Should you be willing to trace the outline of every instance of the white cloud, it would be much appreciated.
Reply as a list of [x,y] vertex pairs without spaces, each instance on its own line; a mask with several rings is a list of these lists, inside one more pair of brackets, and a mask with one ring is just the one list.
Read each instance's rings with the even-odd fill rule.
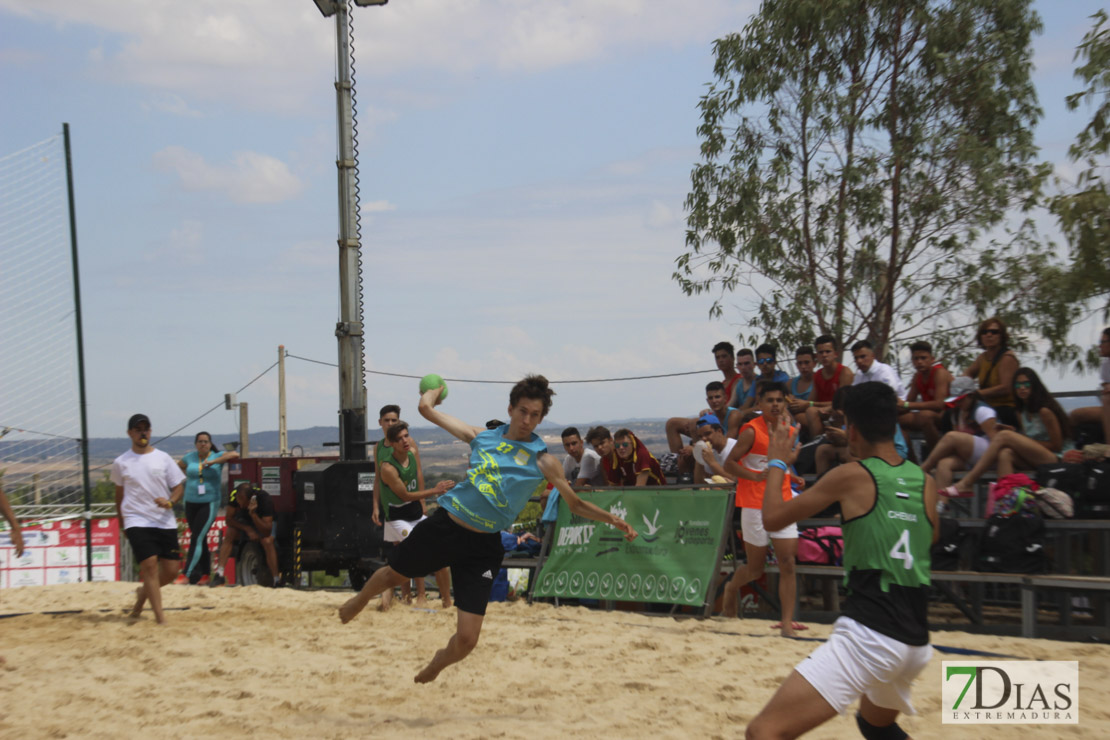
[[660,200],[653,200],[650,205],[645,220],[646,225],[650,228],[655,229],[663,229],[671,227],[678,222],[675,211]]
[[223,194],[238,203],[274,203],[288,200],[300,194],[303,188],[302,182],[292,173],[284,162],[271,156],[251,151],[237,152],[229,165],[218,165],[207,162],[203,156],[179,146],[170,146],[155,153],[152,158],[154,166],[158,169],[176,174],[187,191],[208,191]]
[[364,203],[360,209],[362,213],[375,213],[388,212],[397,210],[397,206],[394,204],[386,200],[377,200]]
[[180,95],[166,92],[153,95],[149,100],[141,105],[145,110],[192,118],[200,118],[203,114],[189,105]]

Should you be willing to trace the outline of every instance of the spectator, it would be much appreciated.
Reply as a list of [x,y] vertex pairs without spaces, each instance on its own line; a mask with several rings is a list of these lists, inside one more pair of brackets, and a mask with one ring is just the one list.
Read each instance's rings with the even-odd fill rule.
[[643,443],[628,429],[621,428],[613,436],[612,453],[601,458],[608,483],[612,485],[643,487],[649,485],[661,485],[665,482],[659,462],[651,454]]
[[[696,465],[692,455],[693,445],[699,438],[697,427],[700,418],[708,414],[713,414],[720,420],[728,436],[735,438],[739,431],[743,414],[740,410],[727,405],[727,394],[724,385],[718,381],[713,381],[706,385],[706,408],[692,418],[680,417],[673,417],[667,420],[665,427],[669,450],[677,456],[677,467],[680,472],[691,473]],[[690,446],[682,446],[682,436],[690,438]]]
[[586,442],[592,446],[603,462],[608,457],[613,453],[613,440],[610,431],[605,427],[599,425],[588,430],[586,437]]
[[814,343],[820,368],[814,375],[814,391],[810,398],[815,408],[827,414],[831,408],[833,397],[838,388],[851,386],[854,379],[854,373],[840,362],[840,350],[836,341],[832,336],[822,335],[817,338]]
[[755,355],[757,368],[759,372],[758,381],[768,381],[780,383],[787,383],[790,379],[788,374],[783,370],[777,368],[777,351],[774,345],[766,343],[757,348]]
[[735,476],[729,475],[724,468],[724,463],[737,440],[726,436],[718,417],[712,414],[706,414],[697,421],[697,429],[700,439],[694,446],[694,457],[697,464],[694,470],[694,482],[699,485],[717,476],[727,482],[735,482]]
[[122,527],[138,563],[142,584],[136,591],[137,600],[129,616],[137,619],[148,599],[158,624],[165,624],[161,598],[161,587],[172,582],[180,567],[180,555],[173,506],[183,498],[185,475],[169,455],[153,447],[150,442],[152,432],[149,418],[143,414],[135,414],[129,418],[127,431],[132,447],[113,461],[110,477],[115,486],[115,503]]
[[953,429],[942,437],[921,467],[927,472],[934,470],[938,488],[941,492],[952,484],[954,469],[973,465],[983,456],[999,429],[998,419],[995,410],[980,398],[976,381],[966,376],[961,376],[952,381],[949,395],[945,402],[950,414],[954,414]]
[[942,494],[952,497],[971,496],[975,482],[996,463],[999,477],[1012,474],[1016,468],[1035,469],[1038,465],[1055,463],[1070,446],[1068,420],[1062,408],[1049,392],[1034,370],[1020,367],[1014,376],[1013,389],[1019,425],[1017,430],[1001,429],[993,436],[988,447],[965,475],[957,483],[942,490]]
[[1003,423],[1015,427],[1018,423],[1014,409],[1015,402],[1012,393],[1013,377],[1019,366],[1018,359],[1009,346],[1009,337],[1004,323],[999,318],[991,318],[984,321],[980,326],[977,333],[977,341],[983,351],[967,369],[963,375],[977,380],[979,397],[996,411],[998,419]]
[[[747,562],[743,567],[738,567],[733,576],[726,584],[722,603],[725,616],[736,617],[737,599],[740,587],[763,575],[770,541],[775,540],[774,552],[780,569],[779,591],[782,621],[778,626],[783,636],[792,636],[796,630],[804,629],[803,625],[793,622],[796,588],[795,566],[798,532],[796,523],[769,533],[762,525],[762,509],[768,460],[769,428],[787,413],[785,391],[780,383],[764,381],[760,383],[757,390],[760,415],[743,426],[737,442],[728,456],[725,469],[737,479],[736,506],[740,511],[740,525]],[[783,478],[779,490],[771,491],[769,495],[780,495],[787,501],[793,497],[790,475]],[[784,461],[787,466],[793,463],[793,455]],[[791,428],[790,439],[795,440],[796,430]]]
[[812,399],[814,395],[814,371],[816,364],[815,350],[807,345],[797,349],[795,356],[795,364],[799,374],[790,380],[787,401],[789,410],[796,422],[802,425],[808,439],[813,439],[822,433],[822,425],[820,414],[816,409]]
[[846,422],[844,415],[844,400],[850,386],[838,388],[833,397],[831,409],[832,413],[827,424],[824,428],[825,443],[818,446],[815,452],[815,471],[818,478],[822,477],[828,470],[841,464],[855,460],[850,450]]
[[1079,428],[1083,425],[1097,425],[1101,424],[1104,443],[1110,443],[1110,326],[1103,330],[1100,338],[1099,353],[1101,360],[1100,375],[1099,406],[1078,408],[1072,411],[1070,418],[1071,428],[1075,430],[1077,439],[1079,438]]
[[263,549],[274,587],[281,585],[281,580],[273,534],[274,505],[269,493],[256,487],[252,483],[244,481],[237,486],[231,496],[225,515],[226,524],[224,537],[220,548],[216,573],[209,584],[214,587],[226,584],[224,575],[226,564],[236,540],[243,537],[253,542],[259,542]]
[[566,455],[563,460],[564,473],[568,482],[576,487],[587,486],[604,486],[607,482],[601,466],[601,458],[594,450],[586,449],[577,427],[568,427],[562,432],[561,439]]
[[945,409],[945,402],[953,376],[934,356],[932,347],[928,342],[918,341],[910,345],[911,359],[916,371],[908,393],[900,408],[900,425],[903,430],[921,432],[925,439],[926,448],[931,450],[939,440],[940,432],[937,425]]
[[867,382],[881,382],[892,388],[900,402],[907,396],[902,381],[893,367],[877,360],[871,343],[867,340],[861,340],[852,345],[851,350],[859,372],[853,378],[852,385],[858,385]]
[[755,402],[755,394],[756,382],[754,353],[750,349],[744,348],[737,351],[736,367],[739,372],[739,380],[734,382],[733,391],[730,397],[729,406],[740,409],[744,411],[753,406]]
[[729,342],[723,341],[716,344],[712,350],[717,368],[723,373],[724,378],[722,382],[726,393],[726,400],[731,399],[734,388],[740,377],[734,364],[734,346]]
[[228,451],[221,454],[215,451],[211,436],[208,432],[199,432],[194,439],[195,451],[187,453],[178,463],[186,476],[184,499],[185,503],[185,517],[190,533],[190,543],[184,574],[190,584],[197,585],[211,574],[211,558],[207,544],[208,533],[215,520],[222,502],[222,463],[240,458],[238,452]]

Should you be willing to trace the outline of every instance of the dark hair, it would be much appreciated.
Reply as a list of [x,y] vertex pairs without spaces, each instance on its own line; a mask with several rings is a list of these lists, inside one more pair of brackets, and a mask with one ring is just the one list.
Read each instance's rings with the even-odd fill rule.
[[851,352],[855,353],[857,351],[861,349],[872,349],[873,351],[873,346],[870,341],[865,339],[858,341],[851,346]]
[[550,409],[555,391],[550,388],[548,380],[542,375],[535,374],[527,376],[516,384],[510,392],[510,406],[514,407],[523,399],[538,400],[542,401],[542,417],[546,416]]
[[806,345],[798,348],[795,353],[795,357],[803,355],[810,355],[811,357],[815,357],[815,351],[813,347]]
[[735,351],[734,347],[731,343],[726,341],[722,341],[713,346],[712,351],[714,355],[719,351],[727,351],[731,357]]
[[207,436],[209,441],[212,446],[216,446],[213,440],[211,434],[205,431],[201,431],[196,434],[194,438],[194,445],[200,440],[201,435]]
[[485,426],[487,430],[492,430],[497,429],[506,424],[498,419],[491,419],[486,422]]
[[839,351],[839,347],[838,343],[834,337],[826,334],[817,337],[814,341],[814,347],[827,343],[832,344],[834,351]]
[[761,354],[769,354],[774,358],[777,353],[776,348],[773,344],[765,343],[758,347],[755,351],[756,355]]
[[383,418],[387,413],[396,413],[399,417],[400,413],[400,406],[393,404],[383,406],[380,410],[379,415],[379,419]]
[[909,349],[911,353],[922,352],[926,352],[931,355],[933,354],[933,348],[929,342],[921,340],[913,343],[910,345]]
[[863,438],[871,444],[893,440],[898,416],[898,399],[893,389],[884,383],[872,381],[849,387],[844,399],[844,411],[848,424],[855,427]]
[[1103,336],[1110,338],[1110,326],[1109,326],[1105,328],[1101,332]]
[[[1060,405],[1048,390],[1035,371],[1027,367],[1021,367],[1014,373],[1012,390],[1015,400],[1015,408],[1018,412],[1027,411],[1031,414],[1039,414],[1041,409],[1048,408],[1056,417],[1060,426],[1061,433],[1064,438],[1070,438],[1070,429],[1067,416]],[[1031,384],[1029,400],[1023,401],[1016,393],[1016,383],[1019,375],[1025,375]]]
[[597,443],[611,438],[611,433],[605,426],[595,426],[588,430],[585,439],[589,444],[597,444]]
[[835,411],[843,412],[844,410],[845,399],[851,387],[852,386],[842,386],[835,391],[831,400],[831,408]]
[[619,428],[613,435],[613,439],[622,438],[626,438],[635,439],[635,436],[631,430],[626,428]]
[[782,383],[774,381],[767,381],[758,381],[756,387],[756,395],[757,399],[761,399],[768,393],[778,391],[785,397],[786,391]]
[[754,357],[754,354],[751,349],[743,348],[737,351],[737,357],[744,356],[750,356]]
[[725,387],[723,383],[719,381],[712,381],[706,385],[705,389],[707,393],[715,391],[725,391]]
[[982,322],[976,332],[976,340],[979,347],[983,348],[982,339],[983,332],[990,327],[991,324],[998,324],[1000,331],[1000,341],[999,350],[1004,351],[1009,348],[1009,338],[1007,328],[1004,322],[999,318],[995,317],[991,317]]
[[576,427],[570,426],[572,427],[568,427],[562,431],[561,436],[564,439],[571,436],[575,436],[582,437],[579,431]]
[[385,433],[386,439],[391,443],[395,443],[400,439],[401,432],[407,430],[409,426],[406,421],[400,420],[388,428]]

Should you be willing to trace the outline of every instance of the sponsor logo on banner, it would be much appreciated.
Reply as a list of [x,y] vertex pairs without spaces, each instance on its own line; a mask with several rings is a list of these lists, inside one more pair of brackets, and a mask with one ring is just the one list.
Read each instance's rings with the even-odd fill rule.
[[944,661],[942,665],[942,722],[948,724],[1078,724],[1079,718],[1078,661]]

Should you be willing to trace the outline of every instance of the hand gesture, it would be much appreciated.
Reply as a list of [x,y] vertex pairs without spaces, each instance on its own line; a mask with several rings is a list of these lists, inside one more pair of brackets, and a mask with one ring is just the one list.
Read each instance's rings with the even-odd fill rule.
[[781,415],[778,419],[768,424],[770,435],[767,455],[768,459],[790,460],[792,453],[792,441],[790,435],[791,426],[789,416]]
[[625,539],[629,541],[633,540],[639,535],[634,528],[624,520],[618,517],[615,517],[615,522],[611,525],[624,533]]
[[375,507],[372,514],[372,521],[377,527],[382,525],[379,509]]
[[430,389],[421,395],[421,402],[434,407],[439,405],[442,401],[441,396],[444,386],[438,386],[438,387]]
[[848,441],[846,433],[838,427],[832,427],[830,426],[825,428],[825,436],[833,446],[841,447],[847,446]]
[[440,495],[445,493],[456,485],[456,482],[453,480],[445,480],[438,483],[434,488],[436,495]]
[[15,553],[17,558],[22,556],[24,551],[24,542],[20,528],[12,528],[10,531],[11,542],[15,549]]
[[156,505],[161,508],[168,509],[172,509],[173,505],[169,499],[163,497],[159,497],[154,499]]
[[788,404],[789,411],[793,414],[799,414],[805,412],[809,405],[808,401],[793,399]]

